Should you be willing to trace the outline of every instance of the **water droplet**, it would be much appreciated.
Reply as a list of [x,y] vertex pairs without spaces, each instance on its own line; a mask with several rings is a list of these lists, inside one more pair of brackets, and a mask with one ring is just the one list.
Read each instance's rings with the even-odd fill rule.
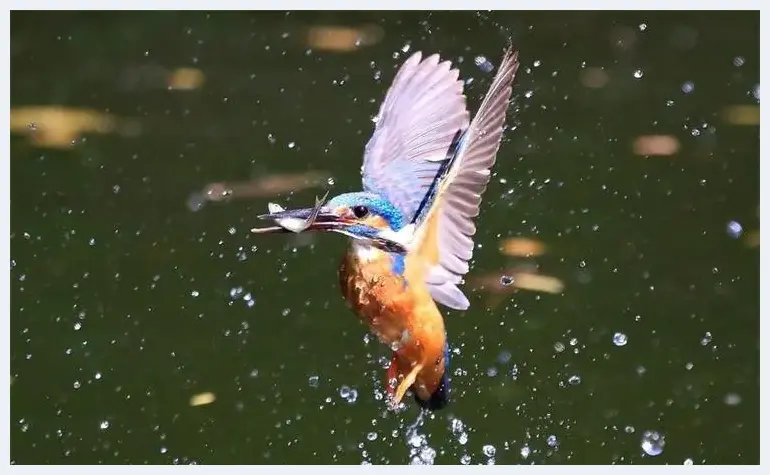
[[424,434],[420,434],[415,431],[413,431],[407,435],[408,439],[407,442],[411,447],[415,448],[419,448],[427,442]]
[[616,332],[613,336],[613,345],[621,347],[626,345],[628,341],[627,337],[628,336],[620,332]]
[[554,448],[558,446],[558,440],[556,435],[549,435],[546,440],[547,445],[552,448]]
[[315,375],[311,375],[308,379],[308,383],[310,387],[318,388],[320,380],[319,376]]
[[512,276],[504,275],[500,277],[500,281],[501,285],[506,286],[512,285],[514,283],[514,279]]
[[521,457],[525,459],[530,455],[531,451],[529,447],[525,445],[525,446],[522,447],[520,451]]
[[644,73],[641,69],[636,69],[633,74],[634,78],[639,79],[643,77]]
[[352,388],[346,385],[342,385],[339,391],[339,395],[344,399],[350,404],[352,404],[356,402],[358,395],[358,391],[354,388]]
[[73,387],[74,389],[78,389],[82,386],[81,385],[80,381],[76,380],[73,383]]
[[468,454],[463,454],[460,459],[460,463],[463,465],[469,465],[471,462],[471,456]]
[[456,418],[452,418],[450,424],[451,429],[453,433],[457,435],[458,434],[462,433],[464,430],[464,424],[461,420]]
[[193,297],[197,297],[196,298],[200,295],[199,291],[195,290],[193,290],[190,295]]
[[581,377],[578,375],[573,375],[569,377],[567,381],[570,385],[579,385],[581,382]]
[[518,376],[519,370],[518,366],[514,364],[510,371],[510,375],[513,380],[517,380]]
[[654,430],[648,430],[643,433],[641,444],[642,449],[648,456],[656,456],[661,454],[665,445],[665,436]]
[[694,91],[695,87],[694,83],[691,81],[687,81],[681,86],[681,90],[686,94],[688,94]]
[[711,333],[707,331],[703,337],[702,338],[700,342],[702,346],[706,346],[707,345],[711,342],[713,338]]
[[230,289],[230,298],[234,300],[239,298],[242,294],[244,289],[242,288],[244,287],[237,286],[239,287],[234,287]]
[[496,452],[496,448],[492,445],[487,444],[482,447],[482,450],[485,456],[490,457],[494,457]]
[[295,142],[289,142],[288,144],[288,148],[291,149],[293,149],[295,146],[296,145]]
[[632,426],[626,426],[624,429],[625,433],[630,434],[631,434],[635,432],[635,428]]
[[369,432],[367,435],[367,440],[372,441],[376,440],[377,438],[377,433],[375,432]]
[[94,377],[96,380],[100,380],[102,378],[102,374],[100,372],[96,372],[94,376]]
[[109,428],[110,424],[109,421],[105,420],[100,423],[100,428],[101,430],[105,430]]
[[693,459],[689,458],[688,458],[684,460],[683,465],[692,465],[694,464]]
[[483,72],[488,73],[494,69],[494,66],[492,62],[488,60],[485,56],[479,55],[474,60],[474,62]]
[[743,229],[742,225],[736,221],[730,221],[727,225],[727,232],[730,237],[734,238],[738,238],[742,235]]
[[281,314],[285,317],[289,315],[291,311],[289,308],[286,308],[282,310]]

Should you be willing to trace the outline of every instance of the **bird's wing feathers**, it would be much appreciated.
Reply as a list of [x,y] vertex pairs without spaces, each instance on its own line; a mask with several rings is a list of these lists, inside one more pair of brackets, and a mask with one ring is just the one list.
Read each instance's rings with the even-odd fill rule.
[[433,180],[457,131],[468,127],[469,117],[458,69],[452,69],[449,61],[440,62],[438,54],[422,59],[421,53],[417,52],[408,59],[399,70],[380,108],[376,128],[366,147],[362,172],[364,190],[376,193],[386,198],[401,211],[407,221],[412,218]]
[[[432,200],[418,219],[415,235],[415,249],[407,259],[420,261],[421,272],[435,301],[452,308],[462,310],[467,309],[469,305],[468,299],[457,286],[469,269],[469,264],[473,251],[473,237],[476,229],[473,220],[478,214],[482,196],[490,179],[490,169],[494,163],[499,148],[512,89],[513,80],[518,67],[518,54],[509,48],[505,54],[495,78],[476,115],[460,140],[457,152],[451,158],[450,166],[438,181]],[[444,142],[444,153],[450,145]],[[448,128],[445,136],[450,136]]]

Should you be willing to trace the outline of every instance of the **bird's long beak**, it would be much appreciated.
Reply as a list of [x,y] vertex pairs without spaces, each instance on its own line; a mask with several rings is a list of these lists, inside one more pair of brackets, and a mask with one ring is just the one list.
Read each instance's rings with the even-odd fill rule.
[[337,229],[341,229],[354,223],[352,223],[335,213],[329,208],[322,207],[291,210],[285,210],[276,205],[270,204],[270,213],[259,215],[258,219],[275,221],[276,225],[262,228],[253,228],[251,231],[258,234],[267,233],[282,233],[291,232],[298,233],[306,231],[332,231]]
[[271,203],[267,206],[270,213],[258,216],[259,219],[270,220],[274,221],[278,225],[264,228],[255,228],[251,230],[254,233],[265,233],[288,232],[300,233],[307,230],[316,231],[331,231],[341,229],[348,225],[353,224],[329,208],[323,206],[328,193],[321,198],[316,198],[316,205],[312,208],[290,210],[286,210],[278,204]]
[[285,210],[279,205],[272,203],[268,204],[269,214],[258,215],[259,219],[274,221],[276,225],[262,228],[252,228],[251,232],[256,234],[277,233],[300,233],[306,231],[332,231],[346,235],[354,239],[365,240],[371,244],[391,252],[406,253],[407,250],[403,243],[382,235],[380,230],[363,225],[359,222],[328,207],[323,206],[326,196],[321,199],[316,199],[316,206],[312,208]]

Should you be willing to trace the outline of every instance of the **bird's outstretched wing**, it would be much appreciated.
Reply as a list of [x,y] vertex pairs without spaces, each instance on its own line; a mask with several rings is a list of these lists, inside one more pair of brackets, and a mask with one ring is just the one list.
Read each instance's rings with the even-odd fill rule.
[[362,172],[364,190],[376,193],[386,198],[401,211],[407,221],[411,220],[432,182],[442,162],[447,159],[447,152],[456,132],[468,128],[469,116],[463,91],[463,82],[459,80],[459,70],[452,69],[449,61],[440,62],[438,54],[422,59],[421,53],[417,51],[400,68],[380,108],[375,130],[366,146]]
[[[500,145],[514,77],[519,65],[517,52],[508,47],[493,82],[476,115],[459,140],[456,153],[450,157],[449,167],[439,176],[429,201],[423,206],[415,224],[414,247],[407,259],[407,269],[418,269],[419,274],[425,279],[434,300],[453,309],[463,310],[469,307],[469,300],[457,286],[468,271],[473,251],[473,236],[476,230],[473,219],[478,215],[481,197],[490,179],[490,169],[494,163]],[[443,143],[445,153],[449,144]],[[451,135],[447,128],[447,136]]]

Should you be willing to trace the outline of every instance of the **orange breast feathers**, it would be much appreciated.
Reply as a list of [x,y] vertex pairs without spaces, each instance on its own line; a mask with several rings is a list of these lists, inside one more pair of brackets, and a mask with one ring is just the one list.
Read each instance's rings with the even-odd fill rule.
[[[444,371],[445,332],[443,319],[422,278],[409,279],[393,271],[393,257],[375,248],[354,246],[344,257],[339,270],[340,285],[343,295],[358,316],[382,342],[393,349],[396,374],[399,383],[406,383],[413,370],[413,388],[421,399],[427,399],[438,386]],[[401,397],[411,383],[401,390]]]

